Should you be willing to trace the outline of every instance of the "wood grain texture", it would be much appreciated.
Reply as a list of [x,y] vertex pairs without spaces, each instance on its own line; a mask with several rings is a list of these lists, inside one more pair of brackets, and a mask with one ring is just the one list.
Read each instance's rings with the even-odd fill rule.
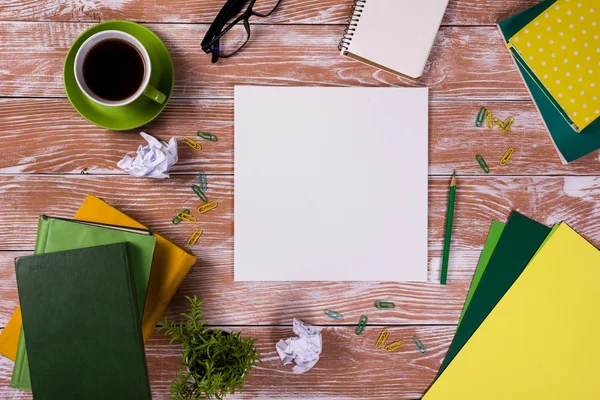
[[[206,312],[206,321],[211,324],[244,325],[268,325],[287,324],[292,317],[310,320],[314,323],[329,324],[336,322],[325,317],[323,309],[333,309],[345,315],[346,320],[337,325],[355,324],[363,313],[369,312],[370,322],[377,324],[409,325],[424,324],[454,324],[460,314],[472,275],[480,253],[473,251],[456,251],[451,254],[450,285],[439,286],[439,262],[441,251],[431,252],[430,283],[368,282],[309,282],[300,284],[292,282],[233,282],[233,258],[231,252],[207,248],[200,253],[200,261],[193,267],[169,305],[165,315],[171,318],[179,318],[179,314],[185,311],[188,304],[185,296],[196,294],[203,299]],[[5,325],[19,303],[14,271],[14,258],[32,253],[7,251],[0,254],[0,327]],[[375,311],[373,305],[374,301],[394,301],[398,307],[392,311]]]
[[[224,0],[191,1],[187,0],[76,0],[69,1],[56,0],[3,0],[3,4],[0,8],[0,20],[37,21],[43,20],[66,21],[101,21],[115,19],[125,19],[144,22],[211,23],[224,4]],[[276,12],[266,19],[255,18],[250,21],[254,24],[346,24],[353,0],[309,0],[303,1],[283,0]],[[450,0],[443,22],[448,25],[491,25],[535,4],[537,0]]]
[[[370,307],[373,301],[388,299],[400,304],[400,313],[379,313],[376,320],[380,323],[407,324],[455,323],[463,304],[465,295],[491,220],[505,221],[510,211],[515,209],[547,225],[564,221],[580,232],[596,246],[600,245],[600,220],[588,216],[600,214],[600,178],[583,176],[557,177],[460,177],[458,185],[448,286],[438,285],[440,259],[443,242],[448,178],[430,178],[429,190],[429,283],[362,282],[316,283],[265,283],[233,282],[233,245],[232,176],[210,176],[208,197],[220,202],[219,207],[199,218],[204,234],[193,251],[200,257],[168,309],[168,315],[175,316],[185,308],[184,295],[196,294],[206,300],[208,322],[216,324],[282,324],[292,315],[323,319],[323,308],[334,308],[358,318],[363,307]],[[90,176],[86,175],[44,176],[0,176],[0,199],[4,205],[0,213],[0,250],[32,251],[35,239],[37,216],[43,213],[54,216],[72,216],[87,194],[95,194],[177,243],[185,243],[196,224],[173,225],[170,221],[177,210],[199,205],[188,185],[197,177],[177,176],[161,183],[158,189],[154,181],[124,177]],[[0,308],[0,322],[5,323],[16,304],[12,262],[13,256],[10,251],[0,265],[0,294],[4,300]]]
[[[236,57],[212,65],[209,56],[202,52],[199,44],[208,26],[184,24],[148,24],[164,41],[174,60],[176,77],[174,97],[199,98],[232,97],[234,85],[253,84],[270,85],[333,86],[429,86],[431,99],[479,99],[528,100],[529,95],[505,46],[496,27],[446,27],[440,29],[422,78],[418,83],[352,60],[340,55],[337,46],[344,28],[340,26],[285,26],[279,25],[257,26],[253,29],[252,40]],[[68,49],[77,36],[92,24],[82,23],[46,23],[0,22],[0,37],[4,39],[0,52],[0,96],[25,97],[64,96],[62,81],[63,62]]]
[[[6,140],[0,141],[0,173],[52,173],[125,174],[115,165],[126,153],[133,154],[143,139],[136,133],[142,130],[151,133],[165,141],[174,136],[180,139],[185,136],[194,137],[196,130],[201,129],[216,134],[219,139],[216,143],[199,140],[205,149],[196,152],[180,142],[178,163],[171,171],[176,174],[195,174],[200,170],[213,174],[233,174],[233,100],[199,100],[179,99],[173,100],[156,120],[143,128],[127,133],[110,132],[94,126],[79,116],[66,99],[0,99],[0,136]],[[475,154],[481,154],[488,162],[492,175],[544,175],[553,174],[576,175],[600,175],[600,162],[596,161],[597,151],[567,166],[561,164],[558,155],[532,102],[464,101],[439,101],[430,103],[429,173],[433,175],[450,174],[454,168],[461,174],[483,175],[475,159]],[[513,115],[515,119],[511,134],[504,135],[496,128],[492,131],[474,126],[475,115],[483,104],[503,119]],[[499,160],[509,146],[517,151],[507,166],[499,166]]]
[[[226,399],[328,399],[415,399],[420,397],[432,382],[453,336],[455,327],[401,327],[369,326],[361,336],[355,336],[354,327],[328,327],[323,330],[323,351],[319,361],[312,370],[300,375],[293,374],[291,365],[283,366],[274,347],[278,340],[294,336],[291,327],[227,327],[236,330],[241,330],[243,336],[250,336],[258,339],[257,346],[263,361],[249,376],[244,393]],[[168,400],[168,384],[177,370],[180,355],[177,344],[169,345],[168,341],[155,332],[145,347],[154,400]],[[31,394],[10,388],[9,384],[13,363],[3,357],[0,361],[0,399],[17,400],[31,399]],[[382,349],[375,349],[374,344],[380,332],[386,327],[390,332],[388,341],[403,340],[406,344],[397,352],[387,353]],[[421,339],[427,350],[426,354],[419,353],[411,339],[415,334]]]

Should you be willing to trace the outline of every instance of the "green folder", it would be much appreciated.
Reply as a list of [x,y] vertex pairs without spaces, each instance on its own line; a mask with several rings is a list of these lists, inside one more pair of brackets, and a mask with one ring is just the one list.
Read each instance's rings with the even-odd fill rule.
[[460,327],[461,322],[468,307],[475,291],[494,251],[506,224],[493,220],[477,266],[468,292],[458,324],[457,329]]
[[21,257],[15,261],[16,277],[26,336],[32,380],[33,397],[37,400],[150,400],[150,390],[138,306],[138,302],[128,242]]
[[551,229],[516,212],[512,212],[476,289],[466,310],[438,374],[438,378],[503,296],[516,280],[551,232]]
[[[40,254],[124,242],[130,243],[130,250],[136,291],[137,305],[140,312],[140,320],[143,313],[156,239],[150,231],[132,228],[123,227],[41,216],[39,220],[37,238],[34,254]],[[31,390],[31,385],[24,332],[21,330],[11,382],[12,387],[24,390]],[[50,301],[45,299],[39,299],[43,301]]]
[[[569,163],[590,153],[600,148],[600,117],[580,132],[574,131],[567,121],[540,87],[520,63],[516,61],[517,66],[543,119],[563,163]],[[497,24],[506,42],[515,34],[555,2],[557,0],[546,0]]]

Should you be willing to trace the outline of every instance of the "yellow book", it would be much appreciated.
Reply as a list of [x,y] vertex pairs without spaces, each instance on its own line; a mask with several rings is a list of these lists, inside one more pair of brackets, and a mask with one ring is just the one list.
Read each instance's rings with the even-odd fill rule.
[[581,131],[600,116],[600,2],[596,0],[558,0],[551,6],[510,38],[508,46],[516,51],[519,60],[542,89],[563,115],[572,125],[575,130]]
[[600,388],[597,377],[597,361],[600,357],[600,320],[597,315],[600,305],[600,252],[563,222],[552,234],[534,257],[521,275],[426,394],[423,400],[531,400],[600,399]]
[[[174,294],[196,260],[195,257],[162,236],[155,233],[156,243],[142,322],[143,337],[146,342],[163,314]],[[96,197],[89,195],[76,214],[75,219],[105,224],[147,229],[145,226]],[[22,323],[20,310],[18,306],[13,315],[0,335],[0,353],[13,360],[15,357]]]
[[4,355],[11,360],[15,362],[18,343],[19,340],[22,322],[22,318],[19,305],[17,308],[0,334],[0,353]]

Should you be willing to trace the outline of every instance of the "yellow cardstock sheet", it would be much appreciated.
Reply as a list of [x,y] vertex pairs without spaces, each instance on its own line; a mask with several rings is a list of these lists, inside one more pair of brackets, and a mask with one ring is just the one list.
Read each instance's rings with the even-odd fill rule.
[[533,258],[521,275],[422,399],[427,400],[531,400],[600,399],[600,386],[598,382],[598,361],[600,357],[600,252],[563,222]]

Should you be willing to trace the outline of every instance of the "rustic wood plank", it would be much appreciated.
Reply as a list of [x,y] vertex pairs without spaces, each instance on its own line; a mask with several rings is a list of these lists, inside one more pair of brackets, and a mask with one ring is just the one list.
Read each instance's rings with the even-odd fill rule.
[[[36,21],[43,20],[66,21],[101,21],[113,19],[126,19],[144,22],[211,23],[224,4],[223,0],[194,1],[184,0],[78,0],[67,2],[59,0],[5,0],[0,8],[0,20]],[[345,24],[351,8],[352,0],[308,0],[300,2],[296,1],[284,0],[273,15],[265,19],[255,18],[250,21],[255,24]],[[451,0],[442,23],[448,25],[491,25],[536,4],[538,0],[511,0],[482,2],[475,0]]]
[[[197,176],[177,176],[161,181],[124,176],[107,176],[97,177],[85,175],[0,176],[0,196],[3,206],[0,210],[0,250],[33,250],[38,214],[72,217],[88,193],[97,195],[156,231],[171,238],[177,243],[186,243],[194,224],[173,225],[170,220],[179,209],[186,207],[194,210],[201,204],[189,186],[197,181]],[[459,178],[454,224],[453,249],[481,249],[491,219],[505,220],[511,210],[515,209],[548,225],[565,220],[592,241],[593,245],[600,245],[600,220],[588,217],[600,214],[600,177],[588,176],[546,177],[502,177],[475,176]],[[203,215],[200,220],[205,233],[196,249],[200,255],[205,247],[212,247],[231,251],[233,242],[233,176],[209,176],[208,198],[219,202],[218,209]],[[432,176],[429,180],[429,250],[442,250],[449,178]]]
[[[211,174],[233,174],[233,100],[201,100],[175,99],[156,120],[147,126],[128,134],[111,132],[94,126],[79,116],[66,99],[0,99],[0,134],[5,139],[0,142],[0,173],[54,173],[125,174],[115,166],[125,153],[133,154],[143,139],[136,134],[142,129],[164,140],[174,137],[194,136],[195,130],[202,129],[216,134],[220,139],[215,143],[202,141],[204,149],[198,153],[182,143],[179,147],[179,163],[172,169],[175,174],[194,174],[201,170]],[[429,173],[434,175],[449,174],[455,167],[460,174],[483,174],[475,160],[475,154],[481,154],[489,162],[492,175],[507,175],[600,174],[600,163],[596,161],[598,151],[567,166],[563,166],[532,101],[520,102],[439,101],[430,103]],[[510,135],[500,135],[498,128],[492,131],[474,126],[475,115],[483,104],[504,119],[510,115],[516,118]],[[499,166],[499,160],[509,146],[517,149],[513,158],[506,167]]]
[[[433,380],[453,336],[455,327],[386,327],[390,332],[390,340],[403,340],[406,344],[396,353],[387,353],[382,349],[375,349],[374,343],[384,326],[371,326],[360,336],[356,336],[353,327],[329,327],[323,330],[323,350],[320,359],[313,369],[301,375],[291,373],[292,365],[283,366],[275,350],[276,341],[294,336],[290,327],[227,327],[236,330],[241,330],[243,336],[250,336],[258,339],[257,346],[264,363],[253,370],[247,381],[244,394],[226,397],[236,399],[264,398],[275,399],[419,399]],[[167,340],[155,332],[146,346],[146,353],[154,400],[168,400],[168,384],[177,370],[180,355],[177,344],[170,345]],[[4,399],[22,400],[31,398],[30,394],[10,388],[9,383],[12,372],[13,362],[4,358],[0,358],[0,397]],[[413,335],[419,336],[427,350],[426,354],[419,353],[411,339]]]
[[[209,177],[209,196],[220,202],[219,208],[201,217],[204,234],[194,251],[200,256],[169,308],[168,315],[176,315],[185,308],[184,295],[198,294],[207,301],[207,317],[212,324],[281,324],[292,309],[296,315],[323,319],[323,308],[333,308],[357,318],[365,307],[370,308],[373,301],[387,299],[398,302],[400,313],[378,313],[376,320],[381,323],[416,324],[454,323],[459,315],[481,247],[492,219],[505,220],[511,209],[516,209],[548,225],[565,220],[598,247],[600,243],[600,220],[588,217],[600,214],[600,177],[464,177],[459,179],[450,270],[450,286],[438,285],[440,258],[443,242],[448,178],[430,178],[429,243],[429,283],[372,282],[310,283],[262,283],[233,282],[233,264],[232,177]],[[184,243],[195,227],[191,223],[175,226],[169,222],[175,211],[183,207],[198,204],[188,186],[187,177],[178,177],[162,182],[158,190],[153,181],[122,177],[97,177],[81,176],[36,176],[0,177],[0,197],[4,206],[0,212],[0,250],[32,250],[34,245],[37,215],[72,216],[87,194],[96,194],[152,228],[179,243]],[[9,252],[0,263],[0,294],[4,300],[0,306],[0,323],[5,323],[16,304],[12,260],[15,256]]]
[[[171,318],[179,318],[179,314],[185,310],[188,303],[184,296],[196,294],[204,300],[207,321],[212,324],[237,324],[260,325],[287,324],[290,315],[302,318],[309,318],[316,323],[333,323],[322,314],[324,309],[334,309],[345,315],[346,319],[341,325],[353,324],[364,312],[375,312],[373,301],[394,301],[398,307],[392,311],[378,311],[370,316],[370,322],[378,324],[410,325],[421,324],[455,324],[461,311],[472,275],[479,256],[479,251],[458,250],[451,253],[449,277],[450,284],[445,286],[439,285],[441,251],[432,252],[430,259],[429,284],[389,282],[307,282],[302,284],[291,282],[233,282],[233,260],[232,251],[206,248],[200,256],[200,261],[193,267],[170,304],[165,314]],[[4,326],[18,304],[18,299],[14,268],[14,258],[32,253],[7,251],[0,254],[0,326]]]
[[[234,58],[215,64],[210,64],[210,57],[203,53],[198,45],[208,25],[170,24],[148,24],[165,42],[174,59],[176,74],[175,97],[232,97],[234,85],[252,84],[277,85],[360,86],[429,86],[431,99],[529,99],[528,94],[496,27],[445,27],[440,30],[422,79],[414,82],[338,55],[337,45],[343,30],[343,26],[256,26],[253,30],[253,41]],[[0,49],[0,96],[23,97],[64,96],[61,78],[64,58],[70,45],[91,24],[58,22],[50,23],[1,22],[0,29],[3,45]]]

